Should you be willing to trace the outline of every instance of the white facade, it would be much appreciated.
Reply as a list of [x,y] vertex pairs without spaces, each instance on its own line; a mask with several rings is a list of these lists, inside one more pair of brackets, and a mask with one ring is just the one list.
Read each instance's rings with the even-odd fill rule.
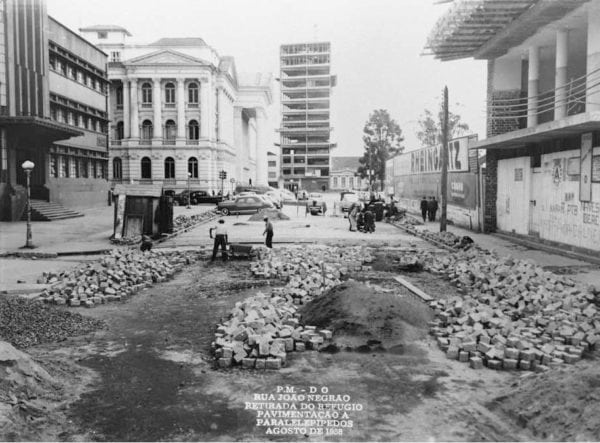
[[84,36],[109,53],[110,60],[108,72],[111,83],[109,106],[111,112],[110,177],[116,182],[163,184],[165,189],[185,189],[188,185],[188,176],[193,189],[217,190],[221,188],[220,171],[226,171],[227,177],[223,183],[224,191],[234,188],[236,184],[267,184],[266,136],[266,109],[271,103],[271,75],[238,76],[233,58],[220,56],[200,38],[164,38],[147,45],[134,45],[126,43],[128,32],[124,29],[112,26],[96,26],[80,29]]

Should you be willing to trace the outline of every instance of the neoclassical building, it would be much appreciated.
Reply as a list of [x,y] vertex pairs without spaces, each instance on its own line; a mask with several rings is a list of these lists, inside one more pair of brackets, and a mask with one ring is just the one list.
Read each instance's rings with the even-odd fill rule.
[[[267,108],[271,103],[272,75],[238,75],[233,57],[221,56],[200,38],[162,38],[150,44],[131,44],[126,41],[132,35],[123,27],[108,25],[80,28],[81,34],[109,54],[108,76],[111,83],[109,98],[111,117],[109,174],[114,182],[163,184],[164,188],[178,190],[187,188],[189,179],[192,189],[218,190],[223,183],[225,192],[237,184],[267,184]],[[218,173],[223,170],[227,172],[227,179],[222,183]]]

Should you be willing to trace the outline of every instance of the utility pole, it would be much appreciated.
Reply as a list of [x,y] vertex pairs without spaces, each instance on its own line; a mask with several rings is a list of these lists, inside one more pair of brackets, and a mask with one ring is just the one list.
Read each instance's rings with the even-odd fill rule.
[[448,89],[445,85],[443,93],[443,102],[442,141],[442,160],[441,183],[441,209],[440,228],[440,232],[445,232],[447,228],[447,186],[448,164],[448,120],[449,116],[448,103]]

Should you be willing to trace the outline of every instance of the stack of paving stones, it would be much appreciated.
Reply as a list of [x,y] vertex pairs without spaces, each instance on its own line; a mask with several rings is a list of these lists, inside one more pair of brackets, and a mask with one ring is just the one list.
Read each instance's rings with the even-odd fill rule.
[[215,340],[212,345],[219,368],[227,368],[233,365],[238,365],[245,369],[279,369],[286,364],[288,352],[296,351],[300,352],[312,349],[317,349],[329,343],[332,337],[332,332],[328,330],[317,330],[314,326],[301,326],[296,305],[291,304],[281,297],[272,295],[268,296],[260,292],[256,295],[236,304],[228,321],[218,325]]
[[427,270],[444,275],[456,286],[462,295],[433,301],[429,304],[435,310],[436,318],[432,323],[431,332],[437,339],[438,344],[448,357],[470,364],[473,368],[514,369],[542,371],[566,363],[575,363],[600,342],[600,287],[582,287],[566,276],[557,275],[527,261],[508,258],[498,258],[495,254],[477,249],[445,254],[434,254],[425,252],[420,254]]
[[302,326],[297,310],[299,305],[305,303],[341,283],[340,276],[364,269],[363,262],[371,262],[373,258],[368,249],[359,247],[344,248],[311,246],[313,247],[293,247],[258,250],[258,260],[250,266],[254,276],[265,278],[277,278],[288,282],[284,287],[274,288],[269,296],[261,293],[236,304],[228,320],[218,326],[213,347],[218,365],[222,368],[238,365],[245,369],[277,369],[286,364],[287,353],[294,351],[316,350],[328,345],[332,337],[332,332],[328,330],[318,330],[312,326]]
[[197,253],[189,251],[152,251],[124,250],[114,249],[97,262],[87,264],[68,271],[64,271],[60,273],[44,272],[38,283],[53,285],[49,289],[45,289],[40,295],[40,300],[49,303],[59,305],[93,307],[97,305],[121,300],[154,283],[163,282],[173,277],[175,273],[182,270],[185,265],[193,263],[197,258]]
[[180,215],[176,217],[173,221],[173,227],[174,231],[178,231],[190,228],[198,224],[209,220],[213,218],[217,215],[217,210],[213,209],[199,214],[194,214],[190,216],[184,215]]
[[258,261],[251,265],[251,271],[256,277],[271,278],[279,278],[287,281],[286,286],[274,290],[275,295],[285,298],[288,302],[296,304],[304,304],[341,283],[340,278],[356,271],[369,270],[368,266],[362,264],[373,262],[373,257],[368,249],[360,247],[344,247],[340,248],[332,247],[325,248],[321,247],[290,247],[273,250],[264,248],[259,250]]

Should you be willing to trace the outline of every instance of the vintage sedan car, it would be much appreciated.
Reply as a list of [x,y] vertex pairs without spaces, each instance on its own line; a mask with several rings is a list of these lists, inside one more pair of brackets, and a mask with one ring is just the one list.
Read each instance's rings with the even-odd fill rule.
[[217,208],[223,215],[236,214],[250,214],[258,212],[265,209],[273,209],[274,205],[257,195],[249,195],[245,196],[239,196],[232,200],[223,201],[218,203]]
[[352,205],[353,204],[358,202],[359,201],[359,197],[356,193],[350,192],[343,192],[342,195],[341,199],[340,206],[342,213],[347,213]]
[[[217,204],[224,199],[220,196],[216,195],[214,196],[210,194],[206,191],[200,190],[190,191],[190,204],[194,205],[199,204],[206,203]],[[180,193],[173,196],[174,204],[183,205],[188,205],[188,192],[189,191],[185,190]]]
[[322,194],[318,193],[312,193],[308,195],[308,199],[306,203],[306,211],[311,213],[311,215],[325,215],[327,210],[327,206]]

